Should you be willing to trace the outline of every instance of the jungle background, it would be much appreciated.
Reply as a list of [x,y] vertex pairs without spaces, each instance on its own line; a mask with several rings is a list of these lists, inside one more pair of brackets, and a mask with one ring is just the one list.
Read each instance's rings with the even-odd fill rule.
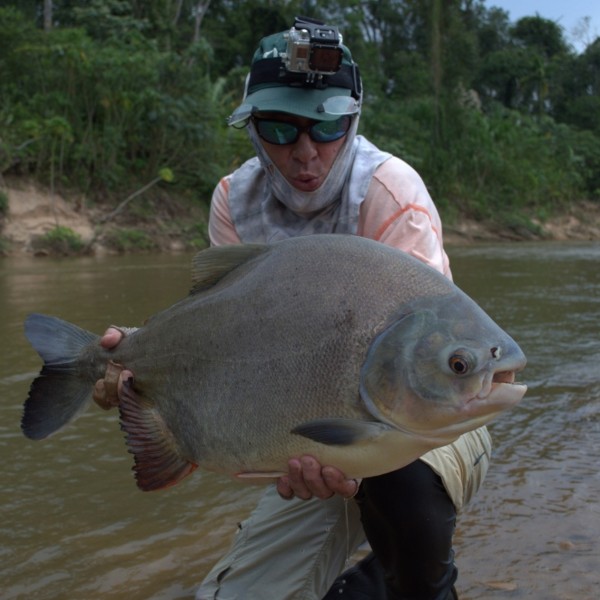
[[[228,128],[225,120],[239,102],[251,58],[261,36],[289,28],[296,15],[307,15],[337,25],[361,70],[365,92],[360,131],[381,148],[400,156],[420,172],[439,208],[448,231],[460,231],[462,223],[475,223],[509,238],[550,237],[557,218],[584,225],[600,214],[600,38],[590,35],[583,20],[576,51],[559,24],[536,15],[511,22],[508,13],[494,6],[493,0],[323,0],[317,1],[219,0],[0,0],[0,255],[20,244],[33,252],[87,252],[100,244],[118,251],[206,245],[206,216],[211,193],[218,180],[253,154],[245,132]],[[30,225],[19,235],[19,215],[25,218],[28,207],[47,218],[41,230]]]

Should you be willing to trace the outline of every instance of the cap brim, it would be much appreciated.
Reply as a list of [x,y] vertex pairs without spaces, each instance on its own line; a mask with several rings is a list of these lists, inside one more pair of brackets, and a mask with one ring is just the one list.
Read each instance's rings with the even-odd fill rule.
[[248,95],[243,102],[232,114],[227,123],[232,126],[244,124],[252,114],[260,112],[279,112],[321,121],[328,121],[336,119],[343,115],[355,114],[359,112],[360,106],[359,102],[351,96],[351,90],[338,87],[330,87],[325,89],[301,88],[296,88],[288,86],[266,87]]

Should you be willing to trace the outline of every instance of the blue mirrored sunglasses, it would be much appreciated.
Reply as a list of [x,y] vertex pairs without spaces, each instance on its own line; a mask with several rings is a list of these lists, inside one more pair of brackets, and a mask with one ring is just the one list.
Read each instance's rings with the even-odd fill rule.
[[259,136],[268,143],[276,145],[286,145],[296,143],[301,133],[306,132],[312,141],[319,143],[329,143],[340,139],[346,135],[350,127],[352,119],[347,114],[333,121],[317,121],[308,126],[302,127],[293,123],[270,119],[252,118]]

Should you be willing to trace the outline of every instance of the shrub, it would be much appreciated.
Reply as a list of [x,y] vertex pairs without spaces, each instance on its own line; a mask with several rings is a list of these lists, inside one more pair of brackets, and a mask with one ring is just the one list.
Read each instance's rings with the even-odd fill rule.
[[7,194],[4,191],[0,190],[0,219],[8,213],[9,206],[9,202]]
[[106,237],[106,241],[109,246],[121,252],[126,252],[134,250],[151,250],[156,248],[156,244],[149,234],[139,230],[133,229],[121,229],[109,233]]
[[45,251],[54,254],[70,255],[79,253],[85,248],[81,236],[68,227],[61,226],[57,226],[41,236],[34,239],[32,243],[34,250],[39,251]]

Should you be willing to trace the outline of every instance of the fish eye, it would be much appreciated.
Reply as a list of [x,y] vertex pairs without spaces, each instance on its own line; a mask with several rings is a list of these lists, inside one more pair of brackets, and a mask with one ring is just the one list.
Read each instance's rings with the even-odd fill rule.
[[450,356],[448,360],[448,365],[455,374],[463,376],[470,372],[472,369],[472,358],[464,352],[458,351]]

